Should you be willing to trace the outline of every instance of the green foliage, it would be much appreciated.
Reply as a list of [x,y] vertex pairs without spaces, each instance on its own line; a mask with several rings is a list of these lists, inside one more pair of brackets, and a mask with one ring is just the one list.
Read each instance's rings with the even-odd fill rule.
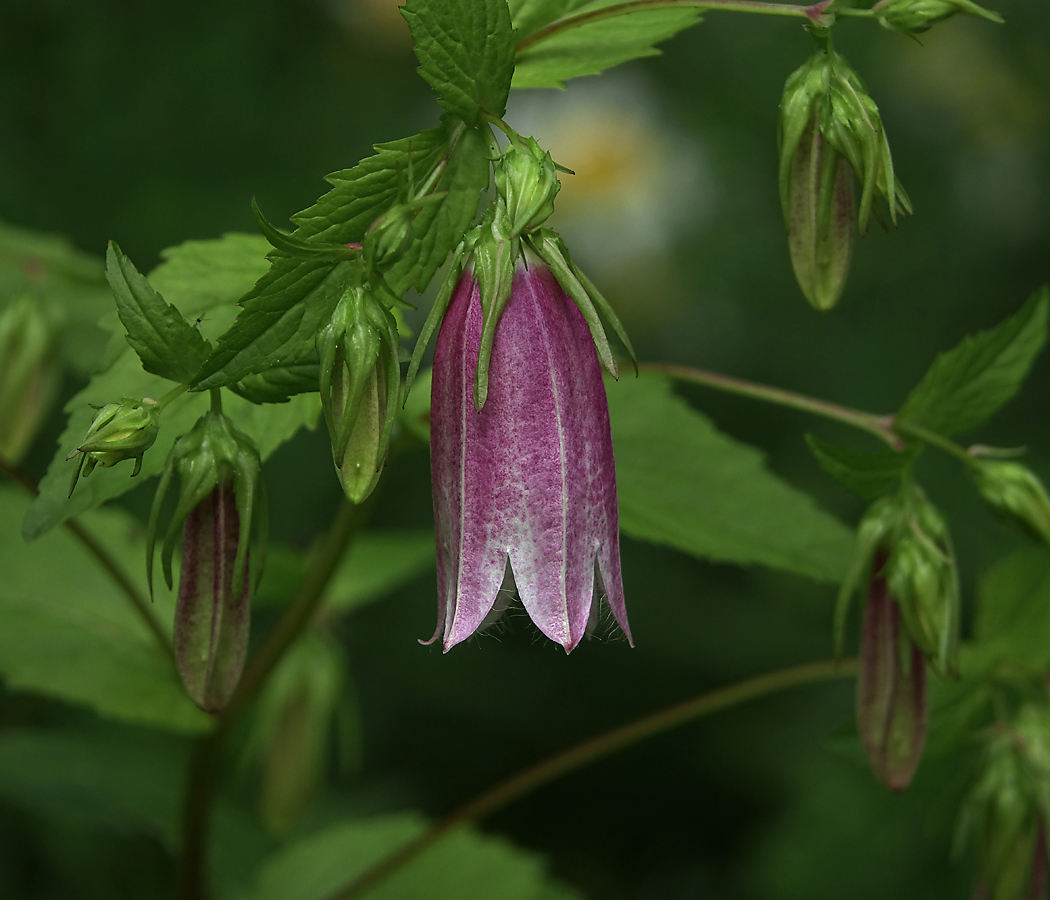
[[520,41],[561,17],[587,4],[590,0],[508,0],[513,25],[516,31],[516,37]]
[[177,309],[168,303],[155,291],[114,242],[110,242],[107,253],[107,278],[114,294],[120,319],[127,332],[126,339],[141,359],[145,371],[179,383],[189,383],[210,352],[209,347],[199,332],[189,325]]
[[990,659],[1005,658],[1030,666],[1033,672],[1044,670],[1050,663],[1050,555],[1042,548],[1026,548],[1007,557],[992,567],[979,583],[977,614],[974,625],[974,636],[983,655]]
[[342,614],[356,610],[387,595],[433,568],[435,563],[434,535],[431,531],[408,532],[379,532],[366,533],[356,540],[349,554],[344,558],[329,587],[325,604],[326,609]]
[[316,359],[308,359],[307,361],[276,366],[267,369],[257,374],[249,375],[229,386],[235,393],[253,403],[284,403],[297,394],[317,392],[319,382],[319,365]]
[[[22,531],[30,541],[69,517],[122,494],[136,486],[126,465],[95,469],[89,477],[81,479],[71,497],[67,497],[71,470],[65,456],[81,442],[95,412],[89,404],[100,406],[126,396],[159,398],[170,389],[169,381],[144,371],[134,351],[124,345],[120,330],[116,336],[117,356],[65,405],[69,417],[54,456],[40,485],[40,494],[27,515]],[[188,318],[203,317],[200,328],[220,326],[231,318],[236,300],[265,269],[265,241],[255,236],[229,235],[216,241],[188,242],[165,253],[165,260],[150,277],[154,288],[160,287],[175,307]],[[313,427],[319,410],[316,398],[304,393],[286,404],[259,406],[235,397],[228,397],[223,408],[236,427],[254,439],[264,459],[301,427]],[[160,435],[143,460],[142,474],[148,477],[161,471],[176,437],[187,431],[209,406],[206,394],[179,397],[162,412]]]
[[1032,295],[1019,312],[989,330],[966,338],[955,348],[939,355],[920,383],[909,395],[897,416],[899,421],[910,423],[946,435],[958,434],[972,429],[984,422],[1016,394],[1047,339],[1047,325],[1050,308],[1050,289],[1044,287]]
[[[469,828],[455,831],[369,891],[369,897],[378,900],[408,900],[425,896],[431,900],[492,900],[573,900],[580,895],[550,880],[538,858],[498,838],[484,836]],[[409,813],[344,821],[294,843],[270,859],[260,870],[253,889],[235,900],[322,900],[426,829],[426,822],[416,814]]]
[[[479,194],[489,183],[485,144],[480,134],[446,117],[439,126],[411,138],[376,146],[377,153],[352,168],[327,176],[333,188],[311,207],[294,216],[296,239],[326,244],[360,243],[375,219],[400,200],[418,175],[425,177],[448,156],[448,163],[435,188],[449,193],[419,210],[412,226],[416,238],[385,278],[397,296],[412,287],[423,290],[476,214]],[[198,375],[194,390],[232,384],[280,364],[305,362],[315,351],[315,335],[328,321],[353,275],[352,263],[276,255],[270,270],[241,302],[242,311],[230,331],[220,337],[219,346]]]
[[416,54],[420,62],[420,75],[437,92],[439,105],[471,124],[478,124],[481,111],[500,117],[504,114],[514,66],[515,41],[506,0],[408,0],[401,12],[411,28]]
[[86,374],[92,372],[104,346],[105,336],[97,324],[99,317],[112,308],[112,296],[106,284],[103,264],[98,258],[75,249],[67,240],[56,235],[19,228],[0,222],[0,309],[8,301],[28,291],[61,309],[64,320],[64,337],[61,350],[64,361],[78,372]]
[[[109,577],[65,529],[54,533],[27,548],[17,539],[18,526],[28,502],[21,495],[5,489],[0,495],[0,569],[4,574],[0,588],[0,615],[5,625],[0,631],[0,672],[9,688],[41,693],[92,709],[104,716],[182,732],[206,731],[211,721],[186,697],[171,659],[162,652],[151,632]],[[87,515],[83,522],[127,572],[140,572],[143,558],[142,528],[126,514],[112,510]],[[175,602],[169,593],[160,591],[152,608],[170,628]]]
[[563,87],[568,79],[597,73],[624,62],[658,53],[654,45],[701,21],[701,12],[696,9],[670,8],[602,13],[605,8],[620,5],[620,0],[597,0],[575,15],[562,21],[558,28],[534,42],[527,43],[518,54],[513,83],[514,88]]
[[761,453],[718,432],[708,419],[673,394],[667,379],[646,375],[609,385],[608,392],[619,487],[621,529],[631,536],[671,546],[699,557],[740,564],[758,564],[832,582],[840,581],[850,555],[850,532],[805,494],[788,486],[764,467]]
[[856,451],[831,444],[813,435],[806,435],[806,441],[822,470],[846,488],[864,499],[872,500],[894,488],[907,468],[913,463],[921,449],[920,444],[901,452],[886,451],[876,452],[866,452]]

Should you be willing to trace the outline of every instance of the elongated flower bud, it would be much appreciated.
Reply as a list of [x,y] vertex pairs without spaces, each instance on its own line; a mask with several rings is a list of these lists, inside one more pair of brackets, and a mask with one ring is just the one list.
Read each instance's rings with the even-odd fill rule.
[[853,173],[848,162],[825,141],[814,121],[803,135],[792,158],[788,191],[788,243],[795,276],[804,295],[815,309],[825,312],[835,306],[844,288],[851,260],[855,230],[854,221]]
[[474,403],[474,383],[483,331],[482,297],[477,283],[469,271],[460,278],[438,337],[432,381],[431,454],[437,547],[439,614],[433,641],[440,638],[446,651],[475,632],[494,608],[508,564],[526,612],[545,635],[571,652],[584,635],[595,608],[595,589],[603,593],[616,620],[630,641],[620,571],[615,470],[605,390],[594,345],[584,316],[543,263],[530,253],[519,264],[492,342],[487,400],[479,412]]
[[189,696],[205,711],[217,712],[225,706],[237,685],[244,661],[249,635],[250,566],[261,573],[266,541],[266,513],[259,454],[251,440],[232,426],[220,410],[212,409],[174,443],[158,486],[147,530],[147,578],[151,591],[154,550],[162,506],[176,472],[181,484],[177,506],[166,532],[161,554],[164,579],[172,586],[172,556],[182,527],[182,561],[173,637],[177,666]]
[[197,705],[208,712],[216,712],[224,707],[239,681],[247,649],[250,624],[249,579],[249,561],[247,552],[238,566],[238,547],[242,537],[233,481],[221,481],[186,517],[183,528],[182,559],[173,640],[178,670],[188,693]]
[[385,462],[395,417],[400,386],[397,327],[392,313],[365,287],[351,287],[340,301],[331,321],[318,337],[321,400],[332,443],[333,457],[341,484],[348,499],[356,503],[362,502],[376,486]]
[[918,766],[926,734],[927,714],[925,662],[921,654],[902,629],[900,610],[889,591],[881,570],[886,558],[885,551],[876,556],[870,583],[861,641],[860,668],[857,686],[857,722],[862,744],[874,774],[894,791],[903,790],[910,782]]
[[23,294],[7,305],[0,314],[0,458],[16,463],[21,461],[47,413],[56,393],[61,372],[57,356],[60,332],[57,316],[51,313],[41,301],[29,294]]

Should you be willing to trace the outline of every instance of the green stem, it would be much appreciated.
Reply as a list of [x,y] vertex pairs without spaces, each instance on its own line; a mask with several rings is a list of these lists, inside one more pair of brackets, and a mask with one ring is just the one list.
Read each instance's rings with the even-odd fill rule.
[[959,460],[968,468],[972,468],[975,464],[974,458],[968,453],[966,449],[947,438],[937,433],[906,421],[894,421],[892,425],[893,430],[898,434],[905,437],[911,437],[936,447],[951,456]]
[[868,413],[789,391],[691,367],[662,364],[640,364],[640,369],[669,375],[678,380],[802,411],[846,424],[874,435],[896,451],[902,450],[902,443],[894,432],[892,417]]
[[237,716],[257,695],[272,671],[316,611],[339,564],[357,532],[370,504],[356,506],[344,500],[292,602],[280,621],[251,660],[226,708],[218,715],[217,730],[197,741],[190,766],[183,811],[182,832],[183,838],[178,897],[182,900],[204,900],[207,896],[206,851],[210,810],[222,760],[222,745],[225,734]]
[[212,388],[210,391],[210,409],[213,414],[220,415],[222,414],[222,405],[221,388]]
[[157,402],[156,411],[160,412],[168,405],[188,390],[189,386],[187,383],[176,387],[161,397]]
[[[687,8],[702,10],[737,12],[785,17],[803,18],[812,21],[820,21],[823,17],[823,12],[819,5],[800,5],[760,2],[756,0],[628,0],[628,1],[577,15],[566,16],[548,25],[522,40],[517,47],[518,54],[562,32],[603,20],[632,13],[664,9]],[[854,10],[845,14],[870,14],[869,11]]]
[[[89,554],[110,577],[125,596],[170,661],[174,663],[174,655],[170,641],[162,629],[145,598],[138,590],[117,561],[101,543],[74,518],[70,516],[63,524]],[[12,463],[0,458],[0,470],[32,495],[37,496],[39,492],[38,486],[30,476]]]
[[783,669],[708,692],[639,719],[583,742],[507,779],[456,810],[328,898],[328,900],[351,900],[363,894],[458,827],[486,816],[543,786],[576,770],[650,737],[716,712],[793,687],[851,676],[857,671],[857,661],[853,659],[832,659]]

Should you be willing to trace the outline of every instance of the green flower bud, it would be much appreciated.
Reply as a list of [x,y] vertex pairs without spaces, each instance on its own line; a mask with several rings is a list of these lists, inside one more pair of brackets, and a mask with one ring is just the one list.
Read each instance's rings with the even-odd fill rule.
[[909,636],[939,674],[956,677],[959,632],[960,604],[956,566],[947,526],[943,518],[917,487],[908,491],[905,509],[894,534],[891,553],[884,570],[889,591],[899,604]]
[[329,430],[337,472],[346,496],[354,503],[363,502],[376,486],[386,459],[397,408],[400,388],[399,343],[395,317],[365,285],[349,288],[338,304],[331,320],[318,336],[317,343],[320,360],[320,390],[322,405]]
[[872,8],[883,27],[906,34],[917,34],[925,32],[935,24],[958,13],[971,15],[1001,24],[1003,20],[998,14],[984,9],[970,0],[882,0]]
[[1047,850],[1047,817],[1050,812],[1050,712],[1044,702],[1024,705],[1009,726],[993,731],[984,748],[982,765],[961,811],[957,828],[957,842],[969,844],[976,858],[978,873],[978,896],[992,900],[1031,900],[1045,896]]
[[854,206],[853,173],[848,162],[823,139],[814,119],[800,141],[792,159],[788,190],[788,242],[793,267],[798,284],[810,304],[819,311],[828,311],[836,305],[844,288],[851,260],[854,238]]
[[985,502],[996,511],[1013,519],[1038,540],[1050,545],[1050,499],[1040,479],[1022,463],[1006,460],[978,460],[970,471]]
[[509,231],[513,238],[540,227],[554,211],[554,202],[560,186],[556,167],[549,152],[543,150],[532,137],[523,139],[512,139],[506,150],[495,166],[495,182],[498,193],[504,202],[509,218]]
[[339,714],[344,711],[341,702],[345,696],[346,662],[338,643],[316,627],[304,633],[284,656],[260,696],[250,740],[251,750],[261,769],[260,809],[262,821],[270,832],[281,834],[293,827],[310,808],[322,783],[329,759],[329,742]]
[[373,222],[366,232],[363,242],[364,259],[369,271],[384,272],[394,265],[405,251],[413,239],[413,222],[418,209],[409,204],[399,204],[392,207]]
[[60,325],[58,318],[38,299],[29,294],[22,294],[0,312],[0,458],[16,463],[21,461],[49,410],[57,389],[61,372],[58,356]]
[[150,398],[139,400],[127,398],[119,403],[108,404],[98,410],[81,444],[66,457],[68,461],[79,454],[79,460],[73,476],[70,491],[70,496],[83,470],[84,477],[88,477],[96,465],[110,467],[126,459],[135,459],[132,478],[140,472],[144,454],[155,442],[160,427],[158,403]]
[[150,517],[147,535],[147,577],[151,592],[154,551],[161,510],[175,474],[179,475],[180,491],[175,511],[166,531],[161,557],[165,582],[172,587],[172,557],[181,526],[183,552],[173,640],[178,670],[190,697],[203,709],[212,713],[223,709],[237,685],[246,655],[250,622],[249,546],[257,580],[265,553],[267,522],[259,453],[250,439],[234,427],[221,412],[213,408],[175,442],[162,474]]

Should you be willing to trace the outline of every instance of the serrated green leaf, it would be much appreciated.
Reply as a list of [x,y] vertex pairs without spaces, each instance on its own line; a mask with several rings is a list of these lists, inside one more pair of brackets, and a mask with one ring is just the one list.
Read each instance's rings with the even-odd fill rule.
[[831,444],[813,435],[806,435],[806,441],[822,470],[847,489],[866,500],[872,500],[894,488],[909,465],[913,462],[921,448],[917,445],[901,452],[886,451],[876,452],[859,452]]
[[253,403],[285,403],[294,395],[319,391],[319,363],[314,359],[299,363],[295,363],[271,368],[257,374],[248,376],[228,387],[237,394]]
[[[160,398],[170,387],[170,381],[144,371],[135,353],[125,345],[110,363],[65,405],[69,416],[54,456],[40,484],[40,494],[26,516],[22,534],[31,541],[66,519],[122,494],[160,472],[175,440],[207,410],[209,400],[206,394],[183,395],[162,412],[160,435],[144,457],[141,475],[133,481],[126,463],[110,468],[97,467],[88,478],[81,478],[72,496],[67,498],[71,469],[64,457],[82,440],[94,414],[91,404],[98,406],[129,396]],[[235,302],[266,268],[266,241],[255,236],[228,235],[216,241],[191,241],[165,252],[165,261],[149,277],[185,316],[201,318],[200,328],[219,327],[231,320]],[[233,395],[224,398],[224,409],[236,426],[254,439],[264,459],[301,427],[314,427],[320,407],[316,397],[302,393],[286,404],[257,406]]]
[[368,532],[357,540],[335,574],[326,595],[325,608],[341,614],[350,612],[388,595],[397,588],[412,581],[435,566],[435,550],[434,535],[431,531],[413,532],[379,532]]
[[[171,658],[164,654],[150,631],[114,583],[67,530],[58,531],[28,547],[19,539],[19,524],[30,502],[21,494],[7,489],[0,491],[0,614],[5,626],[0,631],[0,674],[10,689],[40,693],[90,708],[106,717],[182,732],[198,732],[211,728],[211,719],[195,707],[184,691]],[[138,522],[122,511],[106,510],[86,515],[80,522],[103,544],[127,573],[140,572],[144,555],[143,531]],[[161,588],[151,609],[160,617],[163,628],[170,629],[174,611],[174,598]]]
[[1039,548],[1026,548],[1006,557],[991,568],[979,582],[977,613],[974,628],[974,636],[979,645],[995,645],[995,655],[1021,660],[1036,670],[1044,670],[1050,663],[1050,554]]
[[1046,341],[1050,292],[1045,286],[1030,297],[1020,311],[991,329],[966,338],[955,348],[938,356],[920,383],[909,395],[896,418],[948,436],[967,431],[980,425],[1016,394]]
[[198,373],[192,389],[200,391],[233,383],[279,364],[303,360],[315,351],[315,336],[328,321],[354,274],[354,263],[346,261],[335,264],[322,260],[280,258],[241,303],[242,311],[230,329],[218,339],[218,347]]
[[[479,195],[488,185],[488,163],[481,134],[446,118],[440,126],[415,137],[376,147],[378,153],[353,168],[328,176],[334,188],[312,207],[292,217],[298,226],[295,239],[323,243],[360,243],[372,221],[400,200],[410,186],[409,174],[425,176],[448,155],[448,161],[434,189],[448,192],[440,200],[422,207],[413,225],[415,241],[387,274],[386,281],[398,296],[410,287],[423,290],[476,215]],[[314,352],[316,332],[327,322],[346,286],[352,263],[277,257],[271,269],[241,304],[243,310],[231,329],[219,339],[219,346],[201,369],[193,390],[231,384],[280,364],[301,362]]]
[[411,30],[422,78],[437,92],[439,105],[471,124],[477,124],[482,110],[500,118],[504,114],[514,66],[515,39],[506,0],[409,0],[401,11]]
[[[407,900],[420,897],[465,900],[572,900],[580,895],[550,879],[540,857],[517,848],[506,841],[465,828],[453,832],[369,890],[368,895],[376,900]],[[427,827],[424,819],[414,812],[343,821],[285,847],[261,868],[253,888],[241,896],[243,900],[322,900],[421,833]]]
[[853,549],[850,531],[803,493],[787,485],[765,467],[761,452],[719,433],[709,420],[674,394],[666,378],[645,374],[607,385],[618,478],[621,530],[634,537],[667,545],[696,556],[738,564],[757,564],[802,574],[823,581],[840,582]]
[[115,298],[119,317],[127,332],[126,338],[141,360],[145,371],[182,384],[189,382],[209,354],[209,347],[199,332],[190,325],[176,308],[165,301],[139,272],[115,242],[109,242],[106,275]]
[[595,74],[629,60],[658,54],[655,44],[662,42],[680,31],[701,21],[701,12],[695,9],[667,8],[614,13],[605,9],[623,5],[619,0],[600,0],[580,9],[575,14],[559,21],[558,25],[523,40],[519,46],[512,86],[516,88],[563,87],[569,78]]

